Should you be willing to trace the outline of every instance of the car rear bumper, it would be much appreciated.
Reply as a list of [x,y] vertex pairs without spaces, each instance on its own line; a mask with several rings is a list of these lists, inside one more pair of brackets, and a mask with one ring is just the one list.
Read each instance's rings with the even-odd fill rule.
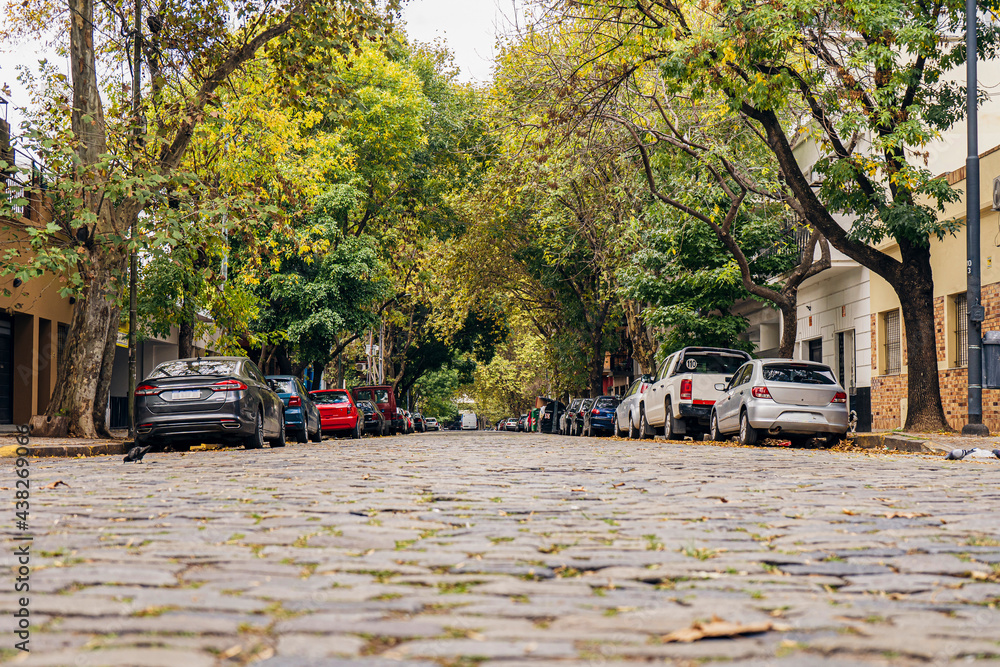
[[284,419],[287,431],[291,426],[296,430],[301,429],[303,425],[303,411],[301,407],[286,407],[284,411]]
[[166,441],[178,441],[182,440],[224,444],[239,440],[253,433],[256,425],[253,419],[242,420],[240,415],[229,413],[214,414],[158,415],[154,417],[146,415],[138,420],[135,440],[137,445],[151,444]]
[[329,431],[350,430],[355,428],[357,421],[357,416],[345,415],[343,416],[328,417],[324,416],[321,417],[321,429],[325,432]]
[[849,429],[847,407],[809,406],[792,406],[765,399],[761,399],[747,403],[747,413],[750,424],[755,428],[778,434],[806,435],[811,434],[845,434]]
[[711,412],[715,404],[703,404],[678,403],[678,411],[681,417],[687,419],[695,419],[700,423],[707,425],[709,424]]

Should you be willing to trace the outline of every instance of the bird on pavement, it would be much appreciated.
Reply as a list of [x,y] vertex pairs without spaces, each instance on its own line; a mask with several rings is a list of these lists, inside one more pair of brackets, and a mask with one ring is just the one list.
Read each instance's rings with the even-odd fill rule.
[[147,445],[145,446],[136,446],[130,449],[122,461],[126,462],[141,462],[142,458],[149,452],[153,445]]

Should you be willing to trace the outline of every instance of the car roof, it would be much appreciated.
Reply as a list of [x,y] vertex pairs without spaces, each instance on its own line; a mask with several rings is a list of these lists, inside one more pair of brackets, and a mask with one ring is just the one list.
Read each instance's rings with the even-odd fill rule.
[[291,375],[266,375],[265,377],[269,379],[298,379],[297,376]]

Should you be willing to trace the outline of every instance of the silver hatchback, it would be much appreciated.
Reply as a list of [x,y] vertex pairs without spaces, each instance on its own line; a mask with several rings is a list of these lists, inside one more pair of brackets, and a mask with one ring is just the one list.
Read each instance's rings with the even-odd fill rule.
[[710,437],[714,440],[721,440],[735,433],[743,445],[753,445],[759,438],[774,437],[787,437],[801,439],[822,436],[831,444],[837,442],[849,429],[846,393],[827,365],[808,361],[773,359],[759,359],[750,361],[740,367],[728,384],[717,384],[715,388],[725,393],[713,406],[710,425]]

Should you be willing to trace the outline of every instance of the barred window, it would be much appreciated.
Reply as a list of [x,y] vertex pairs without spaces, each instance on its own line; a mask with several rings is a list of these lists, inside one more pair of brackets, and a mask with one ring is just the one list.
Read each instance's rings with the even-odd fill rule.
[[888,375],[899,374],[901,371],[901,335],[900,328],[899,309],[884,313],[884,320],[885,342],[884,344],[885,356],[885,373]]
[[954,296],[955,328],[955,359],[957,367],[967,367],[968,363],[968,321],[967,294],[963,293]]

